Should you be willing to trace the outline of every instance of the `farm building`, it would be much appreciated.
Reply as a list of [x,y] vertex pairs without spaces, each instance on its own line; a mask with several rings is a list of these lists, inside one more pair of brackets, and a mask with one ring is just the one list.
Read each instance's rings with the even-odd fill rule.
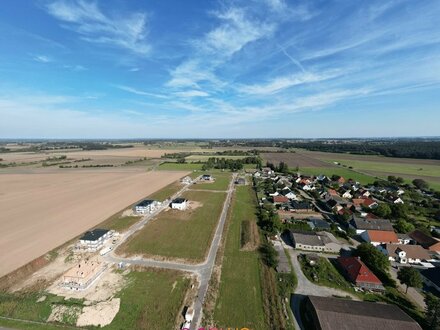
[[329,297],[308,296],[306,302],[306,313],[305,317],[309,322],[313,324],[313,329],[326,330],[354,329],[361,330],[371,330],[375,329],[388,330],[402,329],[409,330],[421,330],[420,325],[398,307],[394,305],[388,304],[352,300]]
[[181,210],[185,210],[187,208],[188,200],[187,200],[183,198],[175,198],[171,203],[171,208],[174,209]]
[[296,249],[310,251],[322,251],[326,252],[339,253],[341,246],[333,235],[327,232],[317,232],[295,231],[290,231],[290,236],[293,243],[293,247]]
[[146,199],[147,200],[142,200],[142,201],[135,205],[135,212],[139,214],[144,214],[151,213],[155,211],[160,207],[161,204],[162,203],[154,200],[150,200]]
[[382,291],[384,290],[382,283],[376,276],[359,258],[355,257],[338,257],[337,260],[338,264],[343,271],[346,278],[357,286],[365,290]]
[[73,290],[82,290],[87,289],[90,284],[106,269],[107,265],[103,263],[96,260],[82,260],[76,265],[67,271],[62,277],[61,286]]
[[78,247],[81,251],[82,250],[89,252],[93,252],[97,251],[102,248],[106,240],[113,236],[113,232],[106,229],[96,229],[86,232],[80,239]]
[[430,259],[429,253],[422,247],[418,245],[394,244],[387,244],[384,246],[380,246],[379,249],[388,257],[390,261],[398,262],[402,264],[413,263],[419,263],[423,260],[427,260]]

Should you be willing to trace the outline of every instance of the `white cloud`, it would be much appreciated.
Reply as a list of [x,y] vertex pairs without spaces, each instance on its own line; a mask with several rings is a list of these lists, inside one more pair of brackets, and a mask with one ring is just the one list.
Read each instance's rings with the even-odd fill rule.
[[153,97],[166,99],[168,98],[166,95],[153,93],[148,92],[134,88],[129,86],[121,85],[116,85],[113,87],[115,87],[121,90],[134,94],[144,96],[151,96]]
[[214,74],[210,71],[210,67],[206,66],[202,70],[201,65],[198,60],[189,60],[182,63],[173,70],[171,72],[171,79],[165,84],[169,87],[178,88],[185,87],[199,88],[199,82],[209,82],[215,85],[221,84]]
[[80,34],[83,40],[94,43],[110,45],[116,47],[127,49],[137,54],[142,55],[148,54],[150,50],[150,46],[147,42],[147,17],[145,13],[136,12],[124,17],[111,17],[104,14],[95,2],[87,2],[83,0],[72,1],[58,0],[48,4],[47,9],[50,14],[59,20],[64,22],[63,27],[66,27]]
[[322,81],[327,80],[333,78],[337,76],[337,70],[336,72],[319,74],[305,72],[297,75],[289,75],[285,76],[277,77],[267,83],[250,85],[242,85],[238,87],[238,90],[243,93],[249,94],[260,95],[267,95],[276,93],[294,86],[313,83]]
[[187,90],[189,91],[176,92],[175,95],[181,97],[186,98],[201,97],[205,97],[209,96],[209,94],[203,91],[197,90]]
[[230,56],[239,51],[248,44],[262,38],[269,37],[273,32],[275,28],[275,24],[269,24],[263,21],[251,18],[246,13],[244,9],[232,7],[224,12],[215,13],[215,16],[223,22],[216,28],[206,34],[204,40],[198,44],[213,53],[219,55]]
[[44,55],[36,55],[32,58],[36,61],[42,63],[48,63],[53,61],[51,57]]

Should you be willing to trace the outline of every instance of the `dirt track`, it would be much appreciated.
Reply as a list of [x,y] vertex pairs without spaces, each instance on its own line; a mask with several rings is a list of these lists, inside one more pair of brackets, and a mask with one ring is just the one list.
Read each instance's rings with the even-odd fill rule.
[[0,245],[0,277],[21,266],[91,228],[125,207],[175,181],[188,173],[182,172],[141,172],[104,169],[106,170],[60,171],[45,172],[33,171],[26,174],[0,173]]

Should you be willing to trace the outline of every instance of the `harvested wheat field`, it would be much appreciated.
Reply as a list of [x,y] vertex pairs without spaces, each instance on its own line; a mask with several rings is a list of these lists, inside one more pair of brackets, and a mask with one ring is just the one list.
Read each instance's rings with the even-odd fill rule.
[[15,173],[0,173],[0,230],[2,234],[0,238],[0,277],[44,254],[98,224],[120,210],[186,175],[188,172],[153,172],[129,171],[105,169],[105,170],[58,171],[29,171],[23,174]]
[[269,162],[277,165],[281,162],[286,163],[290,167],[334,167],[334,165],[328,163],[310,156],[304,153],[300,152],[286,152],[284,153],[262,153],[261,156],[265,162]]

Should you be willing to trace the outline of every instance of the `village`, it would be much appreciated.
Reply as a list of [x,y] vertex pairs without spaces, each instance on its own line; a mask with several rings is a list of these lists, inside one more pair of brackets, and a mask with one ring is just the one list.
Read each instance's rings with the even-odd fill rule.
[[[283,163],[278,167],[272,165],[252,174],[263,218],[263,224],[278,255],[277,271],[281,273],[291,273],[290,263],[297,277],[298,285],[290,304],[299,328],[318,327],[322,324],[330,323],[337,328],[359,328],[358,322],[362,318],[365,328],[376,328],[382,322],[388,326],[402,326],[406,329],[421,329],[418,324],[395,306],[376,306],[367,299],[369,295],[388,296],[390,286],[395,286],[407,296],[409,300],[422,310],[426,308],[424,297],[424,292],[440,293],[440,240],[434,236],[440,232],[438,227],[416,227],[408,222],[393,218],[392,210],[396,213],[403,204],[417,204],[410,197],[417,193],[426,198],[436,199],[432,193],[415,188],[391,178],[392,183],[384,181],[363,185],[351,179],[336,175],[329,177],[324,175],[310,176],[283,170]],[[303,303],[308,312],[304,315],[299,309]],[[379,317],[371,315],[379,310],[384,314]],[[335,295],[349,298],[343,303]]]

